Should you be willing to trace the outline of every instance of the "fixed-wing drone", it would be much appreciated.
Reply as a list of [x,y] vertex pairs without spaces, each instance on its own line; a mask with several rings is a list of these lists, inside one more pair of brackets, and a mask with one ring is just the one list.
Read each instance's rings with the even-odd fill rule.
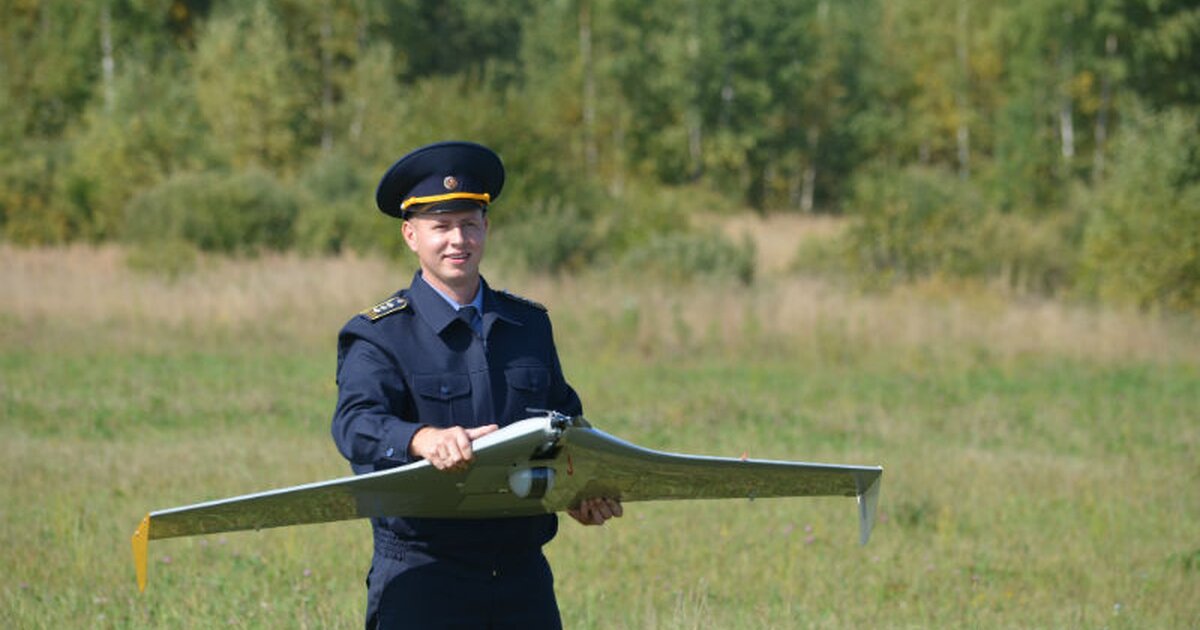
[[607,497],[627,502],[681,499],[758,498],[797,496],[856,496],[859,508],[860,544],[866,544],[872,530],[883,468],[674,454],[642,448],[595,429],[585,419],[549,412],[514,423],[477,439],[472,446],[475,460],[466,471],[440,472],[424,460],[393,469],[151,512],[145,516],[131,539],[139,589],[146,588],[148,541],[165,538],[383,516],[458,518],[483,518],[542,514],[562,511],[590,498]]

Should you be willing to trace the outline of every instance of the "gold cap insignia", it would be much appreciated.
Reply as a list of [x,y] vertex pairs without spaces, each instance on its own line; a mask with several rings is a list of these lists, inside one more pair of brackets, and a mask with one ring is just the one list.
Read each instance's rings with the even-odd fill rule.
[[453,176],[448,176],[444,178],[443,183],[444,188],[451,191],[456,190],[459,186],[459,182],[457,178]]

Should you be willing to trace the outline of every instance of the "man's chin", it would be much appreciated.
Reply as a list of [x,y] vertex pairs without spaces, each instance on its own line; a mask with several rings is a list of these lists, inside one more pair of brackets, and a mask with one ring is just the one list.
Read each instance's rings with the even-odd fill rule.
[[463,266],[451,265],[442,265],[437,274],[438,278],[444,283],[449,286],[456,286],[475,281],[479,277],[478,267],[474,265]]
[[467,264],[461,265],[449,264],[443,266],[442,271],[445,278],[459,278],[464,279],[474,277],[478,272],[478,266]]

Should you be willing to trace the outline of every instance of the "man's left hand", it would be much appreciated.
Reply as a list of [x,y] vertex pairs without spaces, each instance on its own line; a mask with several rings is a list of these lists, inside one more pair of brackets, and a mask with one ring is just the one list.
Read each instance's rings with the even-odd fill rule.
[[570,516],[583,525],[602,525],[609,519],[623,516],[623,509],[619,499],[601,498],[592,498],[584,501],[576,508],[566,510]]

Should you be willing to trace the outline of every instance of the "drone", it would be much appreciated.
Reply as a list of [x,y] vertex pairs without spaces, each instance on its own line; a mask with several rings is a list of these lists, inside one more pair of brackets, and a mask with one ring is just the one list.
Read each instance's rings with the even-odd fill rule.
[[874,524],[883,469],[878,466],[859,466],[677,454],[643,448],[596,429],[585,418],[547,411],[482,436],[471,444],[475,459],[467,470],[452,472],[440,471],[424,460],[391,469],[149,512],[141,521],[131,540],[139,590],[145,591],[149,540],[375,517],[493,518],[547,514],[574,508],[591,498],[614,498],[624,502],[707,499],[842,496],[857,498],[861,545],[868,542]]

